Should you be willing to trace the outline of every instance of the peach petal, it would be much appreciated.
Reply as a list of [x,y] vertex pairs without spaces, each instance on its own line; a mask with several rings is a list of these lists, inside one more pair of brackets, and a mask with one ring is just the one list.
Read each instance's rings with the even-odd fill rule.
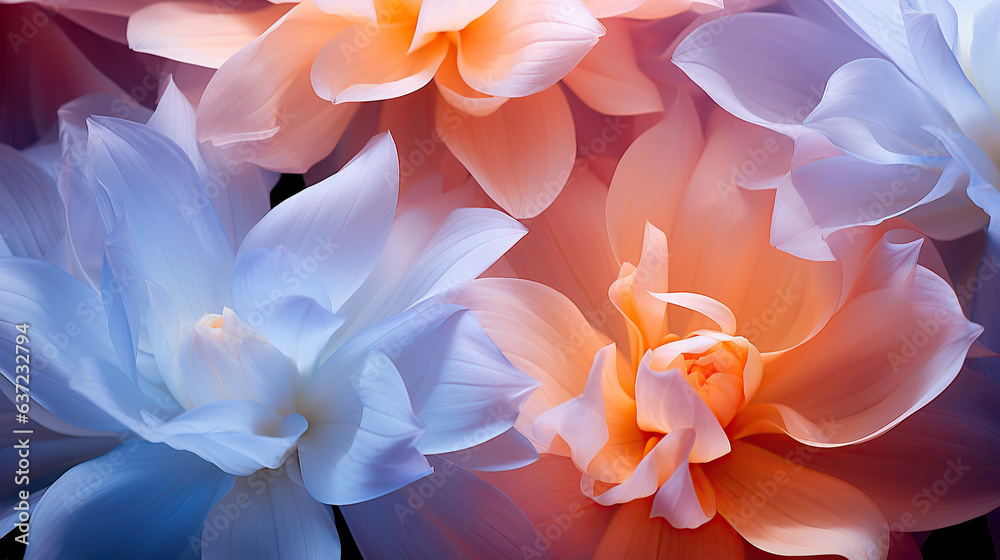
[[704,558],[709,559],[742,559],[744,541],[721,516],[715,516],[712,520],[696,529],[676,529],[663,519],[657,518],[650,519],[651,499],[643,499],[624,504],[615,510],[614,516],[593,557],[604,560],[663,558],[668,559]]
[[339,18],[324,14],[309,3],[297,5],[276,25],[238,52],[219,68],[206,89],[198,108],[197,129],[199,141],[209,140],[220,146],[235,145],[248,160],[264,167],[285,172],[301,173],[330,153],[354,114],[356,106],[336,107],[316,96],[309,83],[310,63],[325,43],[330,31],[346,24]]
[[496,203],[515,218],[532,218],[549,206],[565,185],[575,161],[575,140],[572,116],[565,96],[557,86],[528,97],[509,100],[493,113],[484,117],[473,117],[455,109],[441,99],[437,105],[436,124],[446,145]]
[[765,551],[786,556],[831,554],[872,560],[885,557],[884,543],[889,543],[888,523],[876,504],[857,488],[832,476],[807,468],[796,469],[782,458],[756,446],[734,441],[732,453],[704,466],[714,488],[719,513],[750,543]]
[[342,31],[331,39],[317,54],[310,76],[312,86],[319,97],[337,103],[371,101],[395,98],[411,93],[429,83],[445,58],[448,50],[448,41],[440,36],[419,49],[409,52],[410,29],[402,25],[384,25],[376,27],[364,24],[357,24]]
[[578,64],[604,33],[604,29],[579,0],[500,0],[484,15],[468,25],[460,33],[458,60],[458,68],[464,80],[474,89],[483,93],[501,97],[520,97],[538,93],[553,86]]
[[577,66],[563,78],[563,82],[588,106],[601,113],[611,115],[634,115],[662,111],[663,107],[658,87],[638,66],[631,38],[631,24],[621,20],[611,20],[603,22],[608,32]]
[[[531,436],[533,422],[538,415],[582,394],[595,356],[610,341],[592,328],[583,316],[565,296],[541,284],[517,279],[478,279],[448,293],[444,300],[470,308],[485,331],[514,366],[543,383],[522,406],[518,426],[524,434]],[[536,446],[544,450],[536,439]]]
[[248,9],[242,6],[233,7],[227,12],[223,12],[213,5],[190,2],[163,2],[150,5],[129,16],[126,36],[129,47],[135,51],[148,53],[191,64],[217,69],[230,57],[258,37],[283,16],[292,7],[287,5],[253,5]]

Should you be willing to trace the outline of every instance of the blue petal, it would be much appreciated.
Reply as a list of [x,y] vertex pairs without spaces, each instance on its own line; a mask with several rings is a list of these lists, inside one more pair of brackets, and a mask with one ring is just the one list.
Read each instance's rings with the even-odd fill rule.
[[167,444],[177,449],[189,451],[213,463],[226,472],[238,475],[248,475],[262,468],[275,468],[283,463],[307,427],[306,419],[296,413],[282,417],[258,402],[235,400],[215,401],[186,411],[165,421],[158,417],[168,415],[151,403],[123,373],[106,362],[84,359],[72,379],[71,386],[131,430],[150,442]]
[[197,558],[199,550],[190,543],[199,535],[209,508],[232,487],[233,478],[192,454],[178,451],[164,445],[151,445],[131,439],[106,455],[73,468],[48,489],[32,515],[30,541],[25,559],[72,557],[77,558]]
[[725,109],[741,119],[793,136],[797,134],[802,120],[818,104],[828,77],[839,67],[853,59],[878,56],[877,52],[861,38],[852,34],[840,33],[806,19],[779,13],[745,13],[726,16],[723,20],[710,22],[698,28],[682,41],[673,55],[673,62]]
[[524,436],[515,428],[511,428],[499,436],[479,445],[460,451],[437,455],[469,470],[492,472],[517,469],[528,465],[539,459],[539,454],[531,441]]
[[873,162],[886,163],[932,164],[936,159],[949,155],[937,147],[936,138],[921,128],[926,123],[956,130],[959,126],[935,98],[909,81],[893,64],[882,59],[861,59],[847,63],[831,76],[821,102],[803,123],[824,134],[835,144],[845,150]]
[[[404,211],[390,233],[385,252],[368,279],[340,311],[350,322],[337,334],[337,339],[342,341],[361,330],[400,312],[417,302],[476,278],[492,265],[526,234],[526,228],[503,212],[481,208],[459,208],[454,210],[440,223],[429,223],[408,219]],[[413,247],[411,240],[425,233],[416,229],[435,232],[433,237],[418,247]],[[400,250],[404,244],[409,250],[409,255]]]
[[[238,253],[236,275],[233,279],[234,309],[242,318],[258,309],[259,302],[276,300],[274,291],[265,289],[282,280],[277,297],[304,295],[312,297],[328,310],[336,312],[370,274],[386,241],[395,210],[398,191],[398,162],[394,143],[387,133],[372,139],[361,152],[338,173],[283,202],[267,214],[247,235]],[[261,249],[272,252],[281,252],[287,256],[287,267],[274,266],[278,261],[258,256],[258,265],[269,262],[268,266],[245,267],[243,260]],[[268,275],[263,279],[246,278],[256,274]],[[326,297],[320,298],[318,292],[324,293]]]
[[107,322],[100,295],[56,267],[46,262],[19,258],[5,258],[0,260],[0,305],[3,319],[0,323],[0,369],[12,385],[16,380],[18,363],[16,356],[17,325],[27,322],[32,376],[28,384],[34,403],[70,425],[97,431],[119,431],[122,427],[94,405],[68,387],[69,378],[83,358],[92,356],[113,362],[117,360],[109,339]]
[[[943,35],[936,15],[932,13],[904,12],[906,30],[911,49],[920,69],[925,87],[950,113],[960,128],[955,128],[977,143],[981,148],[990,153],[997,153],[1000,149],[1000,128],[989,107],[969,80]],[[931,124],[941,124],[928,121],[922,121]]]
[[269,192],[279,178],[279,174],[261,169],[242,160],[230,159],[226,151],[209,143],[202,144],[198,142],[195,133],[195,110],[174,83],[169,75],[165,84],[161,85],[163,92],[157,104],[157,108],[147,123],[149,127],[162,133],[180,146],[191,160],[204,186],[207,198],[226,231],[235,253],[248,231],[263,217],[270,208]]
[[65,210],[52,177],[13,148],[0,143],[0,256],[21,256],[41,259],[59,243],[65,231]]
[[394,363],[405,383],[417,415],[427,428],[418,448],[426,454],[456,451],[480,444],[501,434],[511,427],[519,414],[519,407],[539,383],[513,367],[483,330],[477,319],[467,309],[431,298],[363,331],[337,350],[314,377],[311,394],[328,395],[333,378],[358,370],[358,361],[374,350],[385,353]]
[[89,120],[88,163],[89,175],[102,186],[107,195],[102,201],[101,212],[109,232],[123,214],[127,215],[139,278],[135,281],[151,280],[163,287],[177,304],[183,324],[192,323],[207,312],[219,312],[230,303],[230,284],[234,255],[225,231],[211,207],[206,207],[205,191],[187,157],[176,144],[148,127],[114,118],[94,117]]
[[208,514],[201,537],[201,558],[223,560],[236,559],[255,560],[287,559],[303,560],[312,559],[321,560],[340,558],[341,548],[334,521],[331,508],[314,500],[302,486],[292,480],[284,472],[265,470],[248,477],[238,478],[232,489],[212,507]]
[[363,555],[374,558],[425,558],[448,559],[475,558],[549,558],[544,548],[536,548],[537,533],[533,524],[509,497],[457,465],[438,457],[431,457],[430,461],[435,470],[433,474],[400,490],[371,501],[340,508]]
[[425,429],[414,413],[399,373],[389,358],[378,352],[369,352],[353,373],[341,370],[330,360],[317,373],[323,380],[326,391],[317,391],[314,384],[308,390],[307,415],[311,421],[310,430],[301,438],[298,450],[303,483],[313,497],[324,503],[341,504],[356,503],[386,494],[429,474],[431,470],[426,460],[415,446]]

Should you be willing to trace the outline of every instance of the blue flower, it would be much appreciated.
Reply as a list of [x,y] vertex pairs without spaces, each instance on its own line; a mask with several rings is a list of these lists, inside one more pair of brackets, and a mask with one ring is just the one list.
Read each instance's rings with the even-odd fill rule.
[[[469,311],[440,297],[479,276],[526,232],[522,225],[497,210],[461,207],[465,191],[444,192],[431,178],[416,201],[397,202],[399,161],[388,133],[376,137],[337,174],[299,193],[261,217],[274,176],[230,159],[225,150],[194,141],[192,107],[170,86],[146,125],[120,118],[94,116],[86,119],[87,132],[64,122],[60,158],[72,152],[67,178],[58,181],[75,188],[73,198],[64,198],[55,178],[22,153],[0,151],[0,165],[18,165],[40,188],[17,191],[5,183],[4,194],[25,202],[17,208],[48,213],[43,218],[3,230],[8,256],[0,257],[0,371],[14,383],[16,323],[29,323],[31,343],[37,357],[31,379],[32,417],[49,437],[88,436],[74,452],[57,453],[63,464],[44,466],[45,452],[37,457],[46,484],[75,460],[93,457],[122,441],[113,451],[69,469],[46,488],[35,490],[28,557],[145,557],[276,558],[337,557],[340,547],[329,504],[360,504],[386,495],[438,471],[450,473],[438,499],[492,496],[494,513],[514,519],[506,530],[466,523],[464,533],[474,539],[534,538],[534,528],[510,501],[461,468],[510,468],[536,459],[534,448],[512,428],[521,404],[538,384],[510,364]],[[355,506],[351,528],[379,530],[378,518],[363,504]]]

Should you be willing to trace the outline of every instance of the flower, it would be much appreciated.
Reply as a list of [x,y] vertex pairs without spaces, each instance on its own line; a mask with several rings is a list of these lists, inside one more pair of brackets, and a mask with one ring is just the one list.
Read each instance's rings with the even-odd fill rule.
[[694,31],[676,51],[672,60],[732,114],[795,139],[796,150],[788,180],[780,187],[775,212],[774,244],[808,258],[832,258],[824,241],[832,232],[857,225],[875,224],[902,214],[935,239],[955,239],[981,229],[986,223],[1000,179],[991,155],[997,153],[1000,131],[995,116],[996,96],[991,84],[991,60],[995,50],[989,29],[1000,11],[983,3],[937,3],[932,7],[888,0],[875,2],[807,2],[775,12],[735,14]]
[[[531,217],[543,211],[564,186],[576,153],[573,116],[559,80],[597,110],[626,115],[662,110],[655,86],[637,66],[628,19],[665,17],[688,9],[689,1],[494,0],[451,2],[396,0],[333,2],[309,0],[292,4],[246,2],[222,16],[209,4],[164,2],[138,11],[129,19],[129,43],[132,48],[218,69],[199,106],[198,137],[222,145],[252,141],[263,147],[252,161],[273,170],[302,172],[329,155],[352,121],[369,131],[392,129],[405,163],[437,172],[442,158],[454,155],[499,206],[515,217]],[[612,27],[606,43],[597,41],[606,31],[595,15]],[[380,107],[363,109],[360,103],[378,101]]]
[[[518,278],[481,279],[455,291],[449,299],[471,308],[511,361],[543,383],[524,406],[518,427],[533,438],[543,458],[522,470],[482,475],[515,500],[535,523],[541,537],[524,554],[546,551],[554,557],[741,557],[744,541],[767,552],[783,555],[835,554],[852,558],[884,558],[896,539],[888,532],[929,530],[983,514],[1000,503],[991,454],[1000,448],[1000,419],[991,403],[1000,390],[977,371],[962,370],[966,353],[983,329],[966,320],[949,283],[920,263],[933,263],[933,253],[915,232],[895,225],[845,232],[830,238],[838,259],[825,262],[808,261],[777,250],[768,243],[773,191],[744,189],[733,182],[727,171],[767,134],[716,109],[709,118],[705,138],[691,100],[681,94],[663,121],[638,138],[623,156],[608,190],[594,175],[584,176],[544,214],[528,224],[532,232],[496,268]],[[914,511],[913,489],[933,483],[954,464],[948,491]]]
[[[89,117],[83,160],[103,229],[99,290],[43,259],[56,254],[26,245],[16,247],[23,256],[0,257],[0,308],[28,326],[34,356],[31,418],[51,432],[102,439],[77,446],[67,438],[56,463],[38,459],[39,488],[34,488],[29,557],[72,555],[116,557],[153,549],[164,556],[255,557],[339,554],[340,546],[328,504],[355,504],[390,493],[445,467],[460,472],[468,460],[498,466],[480,447],[501,445],[508,453],[499,466],[531,462],[535,451],[511,431],[519,406],[537,384],[510,365],[466,308],[438,301],[436,294],[476,277],[525,233],[522,226],[496,210],[463,208],[457,195],[434,194],[434,184],[424,186],[424,198],[397,203],[398,166],[392,138],[379,135],[337,175],[290,198],[242,230],[258,207],[249,201],[262,192],[243,184],[210,198],[198,171],[217,171],[225,156],[210,146],[199,146],[191,135],[193,110],[174,87],[145,125],[117,118]],[[0,357],[0,369],[14,385],[16,323],[4,322],[0,328],[6,349]],[[116,439],[124,442],[111,452],[68,469],[67,459],[96,456]],[[231,179],[248,180],[259,170],[226,165]],[[84,234],[69,220],[63,240]],[[460,531],[449,536],[460,543],[477,535]],[[531,525],[512,516],[511,532]],[[64,143],[78,131],[68,119]],[[26,170],[30,164],[4,151]]]

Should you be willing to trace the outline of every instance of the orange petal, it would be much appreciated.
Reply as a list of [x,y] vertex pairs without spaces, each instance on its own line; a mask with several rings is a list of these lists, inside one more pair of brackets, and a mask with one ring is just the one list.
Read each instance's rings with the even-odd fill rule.
[[608,32],[577,66],[563,78],[563,82],[583,101],[596,111],[610,115],[631,115],[662,111],[663,107],[658,86],[638,67],[631,39],[632,23],[622,20],[611,20],[603,22]]
[[404,25],[386,25],[356,24],[335,35],[319,52],[311,70],[311,84],[320,97],[337,103],[371,101],[399,97],[413,92],[427,84],[432,78],[446,56],[449,42],[442,36],[411,53],[409,49],[412,28]]
[[538,93],[554,85],[578,64],[604,33],[603,28],[580,0],[500,0],[495,6],[460,32],[458,67],[464,81],[477,91],[499,97],[519,97]]
[[613,254],[603,226],[607,185],[588,170],[573,172],[566,188],[549,208],[537,217],[522,221],[530,232],[502,258],[517,277],[533,280],[551,287],[565,295],[581,310],[590,323],[616,341],[622,349],[628,346],[628,338],[618,313],[607,297],[607,287],[616,280],[619,267]]
[[593,557],[595,560],[644,559],[660,558],[667,559],[733,559],[738,560],[743,558],[743,539],[719,515],[697,529],[676,529],[660,518],[650,518],[651,498],[624,504],[618,508]]
[[453,45],[449,50],[448,55],[435,76],[434,80],[443,99],[453,107],[469,115],[481,117],[491,114],[508,100],[504,97],[496,97],[478,92],[467,85],[459,73],[457,65],[457,50]]
[[849,484],[831,476],[806,468],[797,468],[780,457],[753,445],[734,441],[732,453],[703,466],[715,490],[718,511],[745,539],[755,546],[771,553],[783,555],[804,555],[836,554],[850,558],[865,558],[871,560],[885,557],[889,542],[888,523],[879,508],[863,493]]
[[445,299],[471,309],[485,331],[513,365],[543,383],[522,406],[518,425],[524,433],[530,435],[536,416],[583,393],[594,357],[609,341],[593,329],[572,303],[559,293],[544,285],[523,280],[507,279],[479,279],[449,293]]
[[247,160],[267,168],[287,172],[301,173],[331,152],[356,110],[355,106],[336,107],[316,96],[309,81],[310,66],[315,55],[331,35],[347,24],[342,19],[325,14],[307,2],[297,5],[277,24],[231,57],[215,74],[205,91],[198,109],[197,128],[199,141],[211,140],[215,145],[234,145]]
[[645,222],[648,221],[669,235],[669,226],[673,223],[659,215],[676,208],[687,187],[704,144],[697,112],[689,95],[682,92],[660,122],[640,136],[624,154],[615,172],[608,197],[607,216],[608,234],[619,262],[637,262],[641,253]]
[[142,8],[128,18],[127,34],[128,46],[135,51],[148,53],[191,64],[213,68],[218,68],[231,56],[258,37],[287,12],[291,6],[283,4],[278,5],[250,6],[257,9],[247,9],[238,5],[223,12],[215,5],[189,2],[161,2]]
[[566,184],[575,160],[575,137],[572,116],[564,94],[557,86],[539,94],[523,98],[512,99],[487,117],[472,117],[439,100],[436,115],[437,128],[446,145],[496,203],[517,219],[534,217],[548,207]]
[[[952,288],[939,277],[916,263],[917,255],[913,243],[892,247],[884,241],[873,253],[898,253],[902,260],[886,256],[865,263],[855,284],[867,289],[855,294],[818,334],[800,346],[779,355],[765,356],[765,376],[751,404],[737,416],[729,431],[742,436],[774,426],[802,442],[820,446],[837,446],[867,441],[889,430],[942,392],[958,375],[968,350],[983,328],[966,320]],[[880,267],[880,261],[888,261],[892,266]],[[859,396],[858,387],[864,387],[864,394]]]

